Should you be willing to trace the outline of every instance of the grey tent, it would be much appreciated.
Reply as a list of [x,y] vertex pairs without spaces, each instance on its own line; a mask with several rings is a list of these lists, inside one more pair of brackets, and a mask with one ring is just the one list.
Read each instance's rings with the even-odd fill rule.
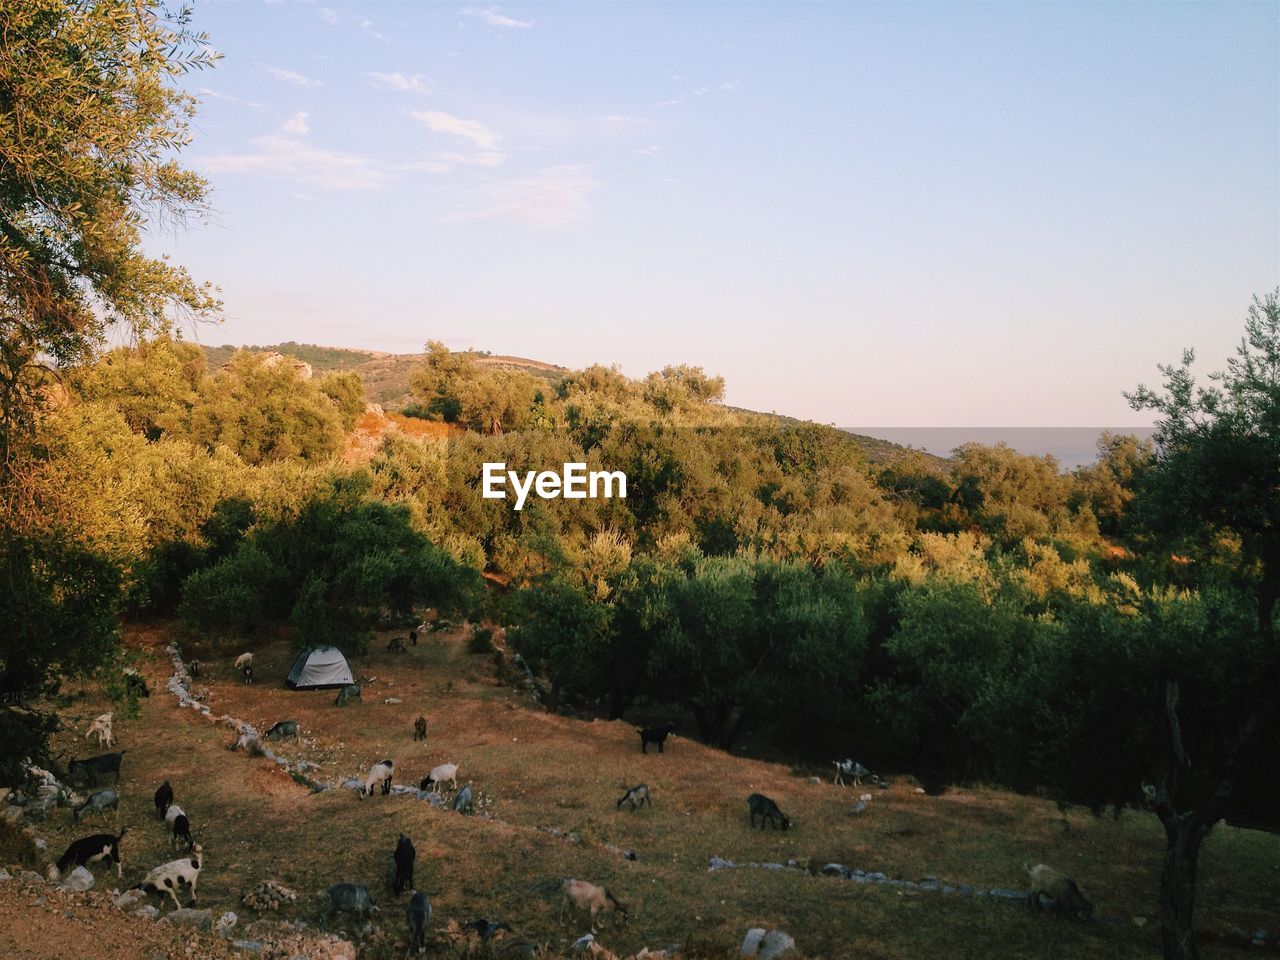
[[318,647],[305,650],[298,655],[291,668],[286,681],[287,685],[293,689],[313,689],[343,686],[354,682],[354,678],[347,662],[341,651],[334,647]]

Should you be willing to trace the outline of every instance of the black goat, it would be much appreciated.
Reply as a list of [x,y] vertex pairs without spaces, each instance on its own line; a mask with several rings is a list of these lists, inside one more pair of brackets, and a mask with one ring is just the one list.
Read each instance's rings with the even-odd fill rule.
[[393,886],[394,893],[398,895],[406,890],[411,890],[414,886],[414,866],[416,858],[416,850],[408,837],[401,833],[398,839],[393,856],[395,867]]
[[154,803],[159,817],[163,819],[169,807],[174,802],[174,793],[168,780],[166,780],[156,791],[154,795]]
[[747,799],[752,827],[754,827],[756,817],[760,817],[760,829],[764,828],[765,821],[768,820],[772,828],[777,829],[780,821],[782,830],[786,831],[791,825],[791,819],[786,815],[782,813],[775,801],[759,793],[753,793]]
[[676,724],[670,722],[657,727],[637,729],[637,733],[641,736],[642,752],[647,754],[647,745],[654,742],[657,746],[660,753],[664,752],[665,741],[676,729]]

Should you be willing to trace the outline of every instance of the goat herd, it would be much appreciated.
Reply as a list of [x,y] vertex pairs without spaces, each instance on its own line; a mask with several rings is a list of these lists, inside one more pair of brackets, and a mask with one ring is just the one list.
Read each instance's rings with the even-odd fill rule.
[[[195,904],[198,879],[204,862],[201,845],[194,842],[188,816],[176,802],[171,784],[166,780],[153,794],[157,819],[166,825],[171,845],[185,845],[187,856],[154,867],[133,890],[171,899],[180,908],[178,893],[189,886],[191,906]],[[432,909],[426,893],[413,888],[416,851],[410,838],[400,833],[393,853],[394,871],[392,889],[396,895],[411,891],[406,913],[410,952],[424,951]],[[617,922],[626,923],[629,909],[603,886],[578,879],[566,879],[561,886],[560,924],[567,909],[589,913],[594,934],[598,914],[613,913]],[[101,833],[75,840],[49,870],[51,880],[70,868],[102,861],[114,864],[119,878],[123,873],[120,845],[129,828],[123,827],[117,835]],[[1042,864],[1026,868],[1032,880],[1031,905],[1038,909],[1044,896],[1085,919],[1093,910],[1071,879]],[[329,886],[322,928],[338,913],[350,914],[360,921],[380,913],[365,885],[345,882]],[[457,812],[470,813],[474,802],[471,782],[457,790],[458,764],[448,762],[432,768],[419,784],[418,790],[438,792],[448,782],[456,792],[450,807]],[[100,778],[111,775],[118,789],[121,763],[126,749],[82,760],[71,760],[67,769],[70,780],[83,779],[91,789]],[[747,799],[750,826],[787,830],[795,824],[770,797],[753,792]],[[395,770],[394,761],[388,758],[374,764],[358,788],[360,797],[390,794]],[[95,791],[71,813],[76,824],[83,815],[118,810],[119,796],[115,788]],[[848,778],[856,786],[864,777],[883,787],[888,784],[855,760],[834,761],[836,785]],[[675,723],[637,729],[643,754],[654,744],[662,754]],[[627,806],[633,812],[652,801],[647,783],[631,787],[616,802],[617,809]],[[100,746],[114,745],[111,713],[93,719],[85,738],[96,738]],[[298,721],[288,720],[276,723],[263,735],[266,740],[299,739]],[[485,942],[499,931],[509,929],[505,923],[479,919],[468,925]],[[235,668],[245,682],[252,683],[252,653],[237,657]],[[150,695],[141,676],[133,671],[125,678],[136,694]],[[418,716],[413,725],[413,740],[426,740],[426,717]],[[199,676],[199,664],[193,661],[189,669],[193,676]]]

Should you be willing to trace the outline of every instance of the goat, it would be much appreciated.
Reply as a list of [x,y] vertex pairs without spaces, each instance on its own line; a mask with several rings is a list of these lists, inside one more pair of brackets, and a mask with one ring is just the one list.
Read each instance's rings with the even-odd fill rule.
[[254,684],[253,673],[253,669],[252,664],[247,664],[241,669],[242,677],[242,681],[246,684]]
[[154,798],[154,803],[159,817],[163,819],[170,805],[172,805],[174,798],[174,793],[170,784],[167,780],[155,791]]
[[77,779],[83,776],[87,785],[92,785],[100,775],[111,773],[114,777],[114,782],[118,784],[121,764],[123,755],[127,750],[92,757],[81,760],[72,759],[68,766],[68,779]]
[[458,772],[458,764],[446,763],[437,766],[431,769],[427,776],[423,778],[420,784],[420,790],[431,789],[438,793],[440,784],[446,781],[450,781],[453,788],[457,789],[456,777]]
[[423,740],[424,742],[427,738],[427,722],[425,716],[418,716],[414,723],[414,741]]
[[280,721],[274,724],[264,735],[264,739],[268,740],[277,739],[286,739],[291,737],[295,741],[299,739],[298,722],[290,720],[288,721]]
[[647,754],[647,744],[656,742],[659,752],[663,754],[665,741],[676,729],[676,724],[669,722],[658,727],[637,729],[637,732],[641,738],[642,752]]
[[165,813],[165,822],[171,829],[171,845],[175,845],[180,840],[185,840],[188,850],[192,850],[194,843],[190,831],[189,819],[180,806],[171,803]]
[[197,659],[192,659],[187,666],[189,676],[193,679],[199,679],[201,671],[201,662]]
[[72,809],[72,816],[73,822],[78,823],[82,815],[88,813],[104,813],[108,809],[114,809],[118,811],[119,797],[116,791],[111,789],[107,789],[92,794],[83,804]]
[[387,652],[404,653],[406,652],[405,638],[401,637],[395,637],[390,640],[387,646]]
[[191,890],[190,906],[194,906],[197,901],[197,889],[198,877],[202,868],[202,847],[196,843],[189,858],[172,861],[157,867],[150,871],[141,883],[132,889],[140,889],[147,893],[162,896],[167,893],[172,897],[176,908],[182,908],[176,892],[183,886],[189,886]]
[[145,680],[137,670],[133,668],[125,668],[123,674],[127,691],[134,694],[139,697],[149,697],[150,692]]
[[361,796],[372,795],[376,784],[381,784],[381,793],[385,796],[389,794],[393,772],[393,759],[384,759],[374,766],[370,771],[363,786]]
[[627,803],[632,811],[647,803],[651,806],[649,790],[646,784],[641,784],[628,789],[626,792],[616,803],[616,809],[621,809],[622,804]]
[[354,914],[361,921],[367,916],[377,916],[380,912],[378,907],[374,905],[366,887],[356,884],[344,882],[332,885],[327,889],[328,905],[320,923],[322,930],[335,913],[348,912]]
[[472,800],[473,798],[471,784],[469,781],[457,794],[452,803],[452,811],[467,814],[472,811]]
[[487,944],[499,931],[510,931],[511,927],[506,922],[494,921],[483,918],[479,918],[464,925],[464,929],[477,932],[481,945]]
[[122,876],[122,867],[119,846],[120,842],[128,831],[128,827],[123,827],[119,835],[97,834],[74,841],[56,863],[52,879],[55,879],[70,866],[82,866],[104,859],[116,865],[118,878]]
[[398,895],[406,890],[414,888],[414,866],[416,858],[416,851],[410,839],[401,832],[398,839],[393,855],[395,870],[393,884],[394,893]]
[[406,916],[409,932],[409,951],[417,953],[424,952],[426,945],[426,929],[431,917],[432,909],[426,894],[420,891],[415,891],[412,896],[406,910]]
[[1032,910],[1037,912],[1043,908],[1042,898],[1047,897],[1051,899],[1055,907],[1068,911],[1081,920],[1090,920],[1093,913],[1093,905],[1083,896],[1074,880],[1070,877],[1044,864],[1039,864],[1033,867],[1025,861],[1023,865],[1031,880],[1031,888],[1029,902]]
[[589,910],[591,917],[591,933],[596,933],[596,916],[598,912],[614,911],[622,917],[621,922],[625,923],[629,917],[628,909],[605,888],[586,881],[575,879],[566,879],[562,886],[564,897],[561,904],[560,925],[564,924],[564,913],[566,906],[579,910]]
[[409,630],[409,644],[416,647],[418,644],[418,630]]
[[350,700],[362,701],[361,694],[361,689],[359,684],[346,684],[340,688],[334,704],[338,706],[346,706]]
[[247,666],[251,666],[254,655],[252,652],[246,652],[238,656],[233,664],[236,671],[241,671]]
[[854,786],[860,786],[861,777],[870,777],[872,783],[879,783],[881,779],[862,764],[852,759],[846,759],[841,761],[832,761],[837,770],[832,784],[843,785],[843,777],[850,777]]
[[792,824],[791,818],[784,814],[773,800],[759,793],[753,793],[747,799],[751,825],[754,829],[756,816],[760,817],[760,828],[764,829],[766,819],[773,829],[777,829],[778,822],[781,822],[781,830],[786,831]]
[[88,729],[85,736],[86,740],[96,736],[100,747],[105,746],[109,747],[113,745],[114,741],[112,726],[113,718],[112,713],[108,712],[94,719]]

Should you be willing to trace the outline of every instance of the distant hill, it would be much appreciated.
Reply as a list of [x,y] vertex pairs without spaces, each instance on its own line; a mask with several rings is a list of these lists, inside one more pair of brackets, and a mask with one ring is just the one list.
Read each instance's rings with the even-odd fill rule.
[[[387,412],[397,412],[410,401],[410,382],[412,370],[426,358],[424,353],[398,354],[375,351],[289,342],[241,347],[228,345],[203,347],[210,367],[226,364],[237,349],[279,353],[309,363],[316,375],[337,371],[354,371],[362,378],[368,401],[379,404]],[[473,352],[472,356],[479,365],[508,370],[519,370],[554,383],[570,370],[566,367],[522,357]],[[851,433],[871,463],[888,462],[905,453],[909,448],[878,438]],[[941,465],[947,463],[945,458],[923,455]],[[779,415],[780,420],[795,422],[792,418]]]

